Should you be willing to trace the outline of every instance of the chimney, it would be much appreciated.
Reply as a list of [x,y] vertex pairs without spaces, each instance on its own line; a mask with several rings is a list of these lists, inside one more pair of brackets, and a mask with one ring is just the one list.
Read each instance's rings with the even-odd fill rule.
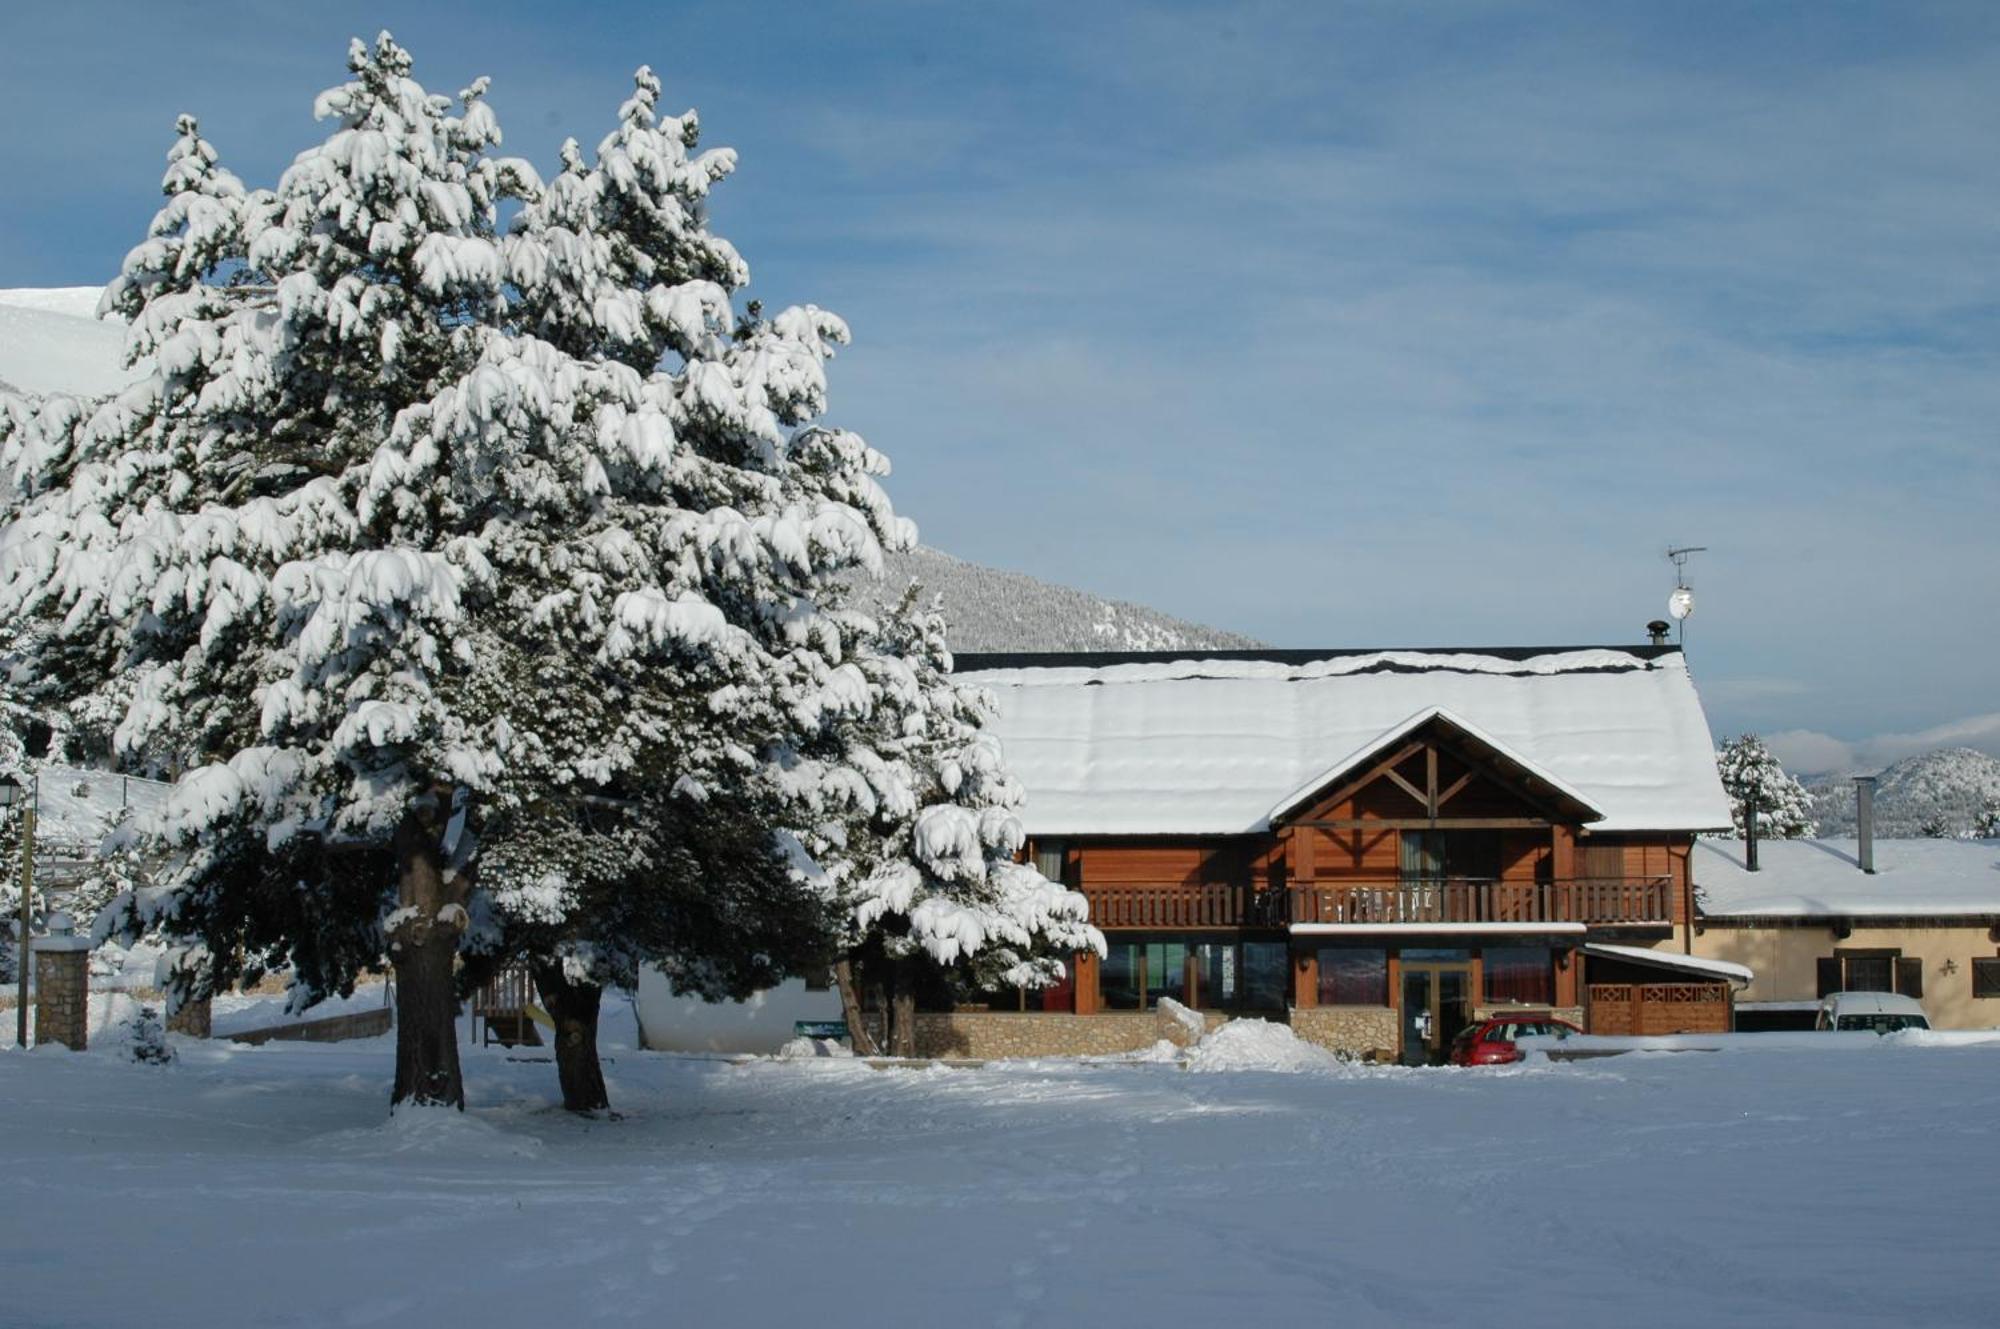
[[1646,625],[1646,629],[1651,645],[1660,646],[1667,644],[1668,635],[1670,631],[1670,624],[1664,620],[1653,620]]
[[1876,776],[1861,776],[1854,778],[1857,801],[1857,829],[1859,866],[1864,873],[1874,874],[1873,842],[1874,836],[1873,811]]
[[1758,858],[1758,803],[1756,791],[1754,787],[1746,793],[1744,817],[1745,821],[1745,865],[1748,872],[1756,872],[1760,870]]

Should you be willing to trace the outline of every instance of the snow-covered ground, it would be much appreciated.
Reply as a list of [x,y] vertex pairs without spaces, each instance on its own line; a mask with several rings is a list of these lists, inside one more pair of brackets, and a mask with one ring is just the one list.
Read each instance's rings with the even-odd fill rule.
[[[55,1050],[0,1054],[0,1275],[10,1292],[0,1322],[41,1326],[624,1323],[709,1325],[1279,1323],[1312,1324],[1991,1324],[2000,1284],[1988,1209],[2000,1177],[2000,1050],[1877,1045],[1862,1050],[1656,1055],[1489,1071],[1358,1071],[1284,1053],[1283,1039],[1236,1038],[1196,1074],[1164,1060],[879,1071],[845,1059],[733,1063],[632,1051],[629,1007],[608,1008],[609,1078],[622,1121],[579,1121],[555,1109],[553,1067],[480,1049],[467,1052],[470,1113],[385,1115],[391,1042],[250,1047],[177,1041],[181,1059],[165,1069]],[[1230,1068],[1289,1062],[1296,1074]]]

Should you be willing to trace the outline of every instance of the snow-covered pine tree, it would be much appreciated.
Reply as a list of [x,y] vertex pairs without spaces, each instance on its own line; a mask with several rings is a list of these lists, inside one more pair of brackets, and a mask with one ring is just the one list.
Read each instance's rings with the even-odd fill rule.
[[[671,407],[667,421],[605,416],[598,423],[618,449],[593,479],[594,520],[633,538],[629,556],[655,565],[715,609],[733,634],[738,676],[663,678],[656,669],[624,687],[670,691],[682,709],[656,721],[636,756],[571,805],[528,797],[484,830],[493,926],[477,939],[490,954],[527,954],[557,1026],[557,1059],[566,1105],[582,1111],[605,1105],[593,1034],[603,986],[634,982],[639,963],[659,965],[678,989],[712,998],[746,996],[825,954],[832,928],[831,900],[770,831],[790,821],[788,786],[773,780],[776,763],[823,729],[848,696],[842,658],[862,625],[838,607],[853,574],[878,572],[882,547],[912,540],[875,481],[887,463],[858,439],[813,425],[824,407],[824,362],[847,333],[839,321],[810,308],[739,319],[731,300],[749,274],[732,246],[706,229],[706,193],[735,162],[726,149],[696,154],[696,118],[657,115],[658,81],[646,69],[590,164],[573,141],[562,148],[563,169],[520,213],[504,246],[522,326],[613,379],[649,384]],[[594,612],[587,598],[553,593],[534,612],[560,635]],[[601,678],[548,679],[542,691],[564,710],[577,688],[602,690]]]
[[[126,902],[130,927],[159,923],[202,940],[178,980],[196,995],[238,975],[288,965],[298,1001],[345,988],[388,947],[398,972],[398,1101],[463,1103],[452,1026],[451,968],[473,919],[538,928],[562,973],[598,981],[645,954],[687,987],[719,995],[780,975],[804,933],[824,944],[826,901],[812,873],[786,869],[779,835],[807,796],[795,755],[861,703],[846,653],[870,623],[832,608],[830,586],[912,538],[874,481],[887,464],[856,437],[820,427],[825,361],[845,327],[811,308],[737,322],[717,274],[741,281],[740,263],[678,196],[718,176],[727,156],[686,157],[691,124],[634,112],[600,155],[600,189],[629,180],[656,194],[662,236],[683,235],[708,261],[620,260],[590,284],[589,262],[626,242],[545,224],[533,172],[489,153],[499,134],[478,82],[452,107],[412,81],[408,56],[387,37],[350,55],[355,80],[319,98],[336,132],[296,160],[274,193],[230,189],[188,123],[166,181],[169,204],[110,295],[158,366],[148,381],[96,408],[9,414],[1,444],[21,486],[22,516],[0,540],[0,608],[39,615],[75,693],[137,687],[116,734],[123,751],[199,764],[179,780],[160,829],[182,854],[168,880]],[[626,889],[643,867],[655,883],[676,908],[640,910]],[[629,329],[638,307],[675,361],[659,368]],[[528,220],[503,242],[494,232],[498,204],[514,198]],[[568,843],[581,849],[573,871],[534,849]],[[788,941],[759,953],[777,918]]]
[[1974,838],[1985,839],[1993,839],[2000,838],[2000,804],[1989,804],[1975,819],[1973,832]]
[[1745,805],[1754,792],[1758,809],[1758,830],[1760,837],[1786,839],[1809,838],[1818,833],[1812,814],[1812,797],[1803,785],[1784,771],[1782,765],[1756,734],[1745,734],[1723,745],[1716,758],[1722,783],[1732,803],[1732,818],[1738,839],[1745,835]]
[[837,980],[856,1050],[878,1051],[862,1013],[862,990],[876,993],[885,1015],[885,1042],[891,1055],[914,1056],[916,1006],[926,992],[942,997],[1003,987],[1046,987],[1062,980],[1068,959],[1083,951],[1105,952],[1105,938],[1088,921],[1088,901],[1018,860],[1025,836],[1015,811],[1023,792],[1007,770],[998,742],[988,731],[991,696],[952,677],[944,617],[937,608],[919,609],[914,585],[884,617],[855,659],[872,704],[849,715],[836,733],[846,780],[805,780],[819,802],[804,834],[816,858],[831,869],[846,908]]

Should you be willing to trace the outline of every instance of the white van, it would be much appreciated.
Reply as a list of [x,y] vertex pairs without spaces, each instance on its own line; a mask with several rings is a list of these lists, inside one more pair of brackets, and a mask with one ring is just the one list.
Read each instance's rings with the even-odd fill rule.
[[1827,996],[1821,1001],[1815,1026],[1816,1030],[1862,1031],[1886,1033],[1907,1029],[1927,1030],[1931,1027],[1920,1003],[1911,997],[1882,992],[1843,992]]

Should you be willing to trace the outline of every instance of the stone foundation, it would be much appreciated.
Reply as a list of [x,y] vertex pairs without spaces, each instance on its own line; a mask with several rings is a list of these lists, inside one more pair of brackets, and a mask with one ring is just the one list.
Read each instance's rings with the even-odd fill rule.
[[205,1039],[212,1037],[212,1001],[208,997],[184,1002],[168,1016],[164,1027],[170,1032]]
[[[999,1059],[1044,1056],[1109,1055],[1142,1050],[1164,1039],[1184,1046],[1190,1032],[1171,1016],[1159,1011],[1119,1011],[1080,1016],[1066,1013],[963,1011],[948,1013],[918,1013],[916,1031],[916,1055],[927,1058]],[[1207,1030],[1218,1028],[1228,1018],[1220,1012],[1200,1012]]]
[[1373,1060],[1393,1060],[1397,1054],[1400,1018],[1393,1007],[1323,1006],[1293,1009],[1288,1017],[1296,1037],[1342,1054]]

